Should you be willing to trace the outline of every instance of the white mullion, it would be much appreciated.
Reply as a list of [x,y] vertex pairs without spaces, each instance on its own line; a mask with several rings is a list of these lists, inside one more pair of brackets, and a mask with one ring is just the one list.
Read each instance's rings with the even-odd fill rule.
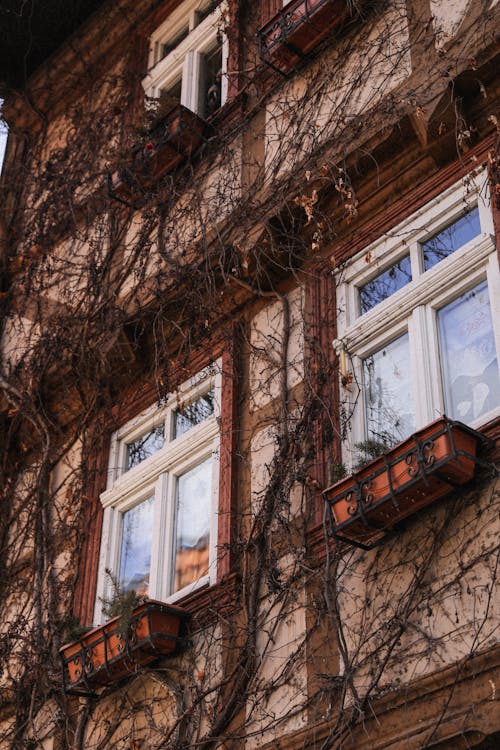
[[192,64],[191,55],[189,51],[183,60],[182,69],[181,93],[180,104],[190,109],[191,94],[190,96],[191,73]]
[[113,508],[109,507],[104,509],[100,548],[96,597],[94,609],[94,624],[99,624],[103,621],[102,608],[102,599],[106,598],[108,593],[109,583],[106,570],[110,568],[111,560],[115,551],[114,548],[116,546],[115,537],[115,528],[117,511]]
[[422,254],[420,245],[417,241],[410,243],[410,256],[412,275],[412,281],[417,280],[421,276],[424,271]]
[[174,435],[174,416],[175,410],[172,408],[168,408],[165,418],[164,427],[164,436],[165,446],[172,442]]
[[154,495],[153,526],[150,569],[149,594],[151,598],[161,599],[164,595],[163,589],[165,544],[163,538],[165,533],[166,495],[168,479],[168,474],[161,474],[156,481]]
[[[365,393],[363,375],[363,358],[354,354],[351,358],[351,364],[353,372],[353,380],[346,391],[348,397],[353,394],[352,403],[355,404],[352,417],[350,421],[352,429],[344,442],[347,455],[345,456],[347,465],[352,468],[356,455],[356,444],[366,439],[367,435],[365,400]],[[351,409],[351,401],[347,407]],[[358,393],[353,392],[358,387]],[[340,385],[342,395],[342,384],[341,387]]]
[[438,316],[438,307],[434,305],[430,305],[426,308],[427,322],[427,345],[431,371],[431,377],[430,386],[432,397],[432,409],[429,422],[434,420],[445,414],[446,409],[443,384],[443,376],[441,364],[441,350],[439,336],[437,314]]
[[200,114],[200,85],[201,63],[202,56],[198,50],[190,50],[185,57],[183,68],[181,103],[182,104],[196,114]]
[[110,447],[108,469],[107,473],[106,488],[110,490],[119,475],[119,467],[120,455],[122,444],[117,438],[116,433],[112,438]]
[[337,308],[336,312],[337,318],[337,329],[339,333],[339,338],[341,338],[340,334],[344,334],[348,328],[351,321],[347,307],[348,301],[348,294],[352,286],[342,282],[337,288],[336,299],[336,304]]
[[120,442],[120,447],[117,456],[118,460],[118,464],[116,468],[116,477],[123,475],[127,471],[128,451],[128,443],[124,440]]
[[164,564],[163,568],[164,572],[164,579],[162,589],[164,599],[172,595],[174,575],[174,552],[176,532],[176,500],[177,478],[173,471],[168,474],[168,481],[165,490],[165,529],[163,541],[164,553]]
[[429,316],[425,306],[418,306],[413,312],[408,322],[408,328],[410,347],[410,356],[412,375],[412,388],[415,406],[415,420],[417,429],[422,427],[433,419],[435,404],[435,395],[433,387],[439,375],[435,367],[435,358],[428,349],[431,339],[431,331],[432,325],[429,325]]

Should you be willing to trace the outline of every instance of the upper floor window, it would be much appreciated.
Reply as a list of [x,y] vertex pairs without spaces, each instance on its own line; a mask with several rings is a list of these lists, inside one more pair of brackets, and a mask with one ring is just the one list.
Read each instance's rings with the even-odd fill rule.
[[147,96],[159,100],[160,113],[164,115],[180,103],[202,118],[208,118],[227,100],[227,38],[224,32],[225,23],[226,3],[217,3],[212,0],[186,0],[150,37],[149,71],[143,83]]
[[192,378],[168,399],[166,406],[149,410],[125,425],[113,435],[110,453],[107,490],[100,496],[104,511],[97,599],[95,616],[98,622],[101,618],[101,599],[109,596],[113,589],[106,571],[110,571],[122,590],[133,590],[150,598],[172,601],[202,585],[215,582],[217,522],[220,380],[220,368],[211,367]]
[[462,184],[456,185],[353,259],[346,271],[339,290],[339,347],[344,349],[350,372],[344,378],[343,396],[346,414],[352,425],[345,446],[348,460],[356,461],[357,445],[366,444],[369,454],[383,451],[442,414],[477,427],[500,413],[500,381],[498,359],[500,348],[500,275],[494,243],[491,213],[486,198],[486,179],[469,181],[466,192]]

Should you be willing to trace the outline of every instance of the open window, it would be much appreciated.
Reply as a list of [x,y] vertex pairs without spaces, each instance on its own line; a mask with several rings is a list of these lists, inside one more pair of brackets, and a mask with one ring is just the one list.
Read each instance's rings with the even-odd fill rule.
[[146,95],[159,101],[159,114],[164,115],[180,104],[187,108],[203,119],[207,119],[218,110],[227,98],[227,38],[224,32],[226,4],[205,0],[187,0],[151,35],[150,42],[149,72],[143,82]]
[[111,597],[113,587],[108,570],[123,591],[132,590],[151,599],[172,602],[202,586],[215,582],[219,483],[220,366],[211,366],[188,381],[170,397],[162,408],[154,407],[127,423],[113,435],[110,454],[107,489],[101,496],[104,512],[95,615],[95,622],[102,622],[102,600]]

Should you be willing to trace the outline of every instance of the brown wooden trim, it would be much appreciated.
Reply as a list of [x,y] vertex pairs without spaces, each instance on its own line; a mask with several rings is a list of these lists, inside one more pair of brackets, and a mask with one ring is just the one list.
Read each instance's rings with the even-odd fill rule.
[[282,9],[282,0],[261,0],[261,25],[265,24]]
[[191,614],[190,628],[191,632],[201,629],[212,623],[216,622],[218,617],[232,616],[235,612],[238,599],[239,578],[234,573],[225,577],[216,584],[199,590],[176,603]]
[[[336,297],[335,280],[329,267],[320,267],[313,272],[309,288],[309,303],[311,314],[310,333],[308,351],[312,396],[317,402],[317,414],[314,424],[313,440],[314,448],[313,477],[318,486],[324,490],[332,481],[330,468],[332,463],[341,461],[340,447],[341,443],[340,439],[339,400],[336,356],[331,343],[336,338]],[[314,513],[314,523],[320,523],[323,512],[323,504],[320,497],[320,502],[315,502]]]
[[84,490],[82,501],[84,505],[81,520],[81,531],[83,539],[78,566],[73,605],[73,614],[81,624],[86,626],[93,624],[95,602],[97,589],[97,582],[103,515],[103,507],[99,499],[100,495],[106,488],[106,483],[109,455],[110,433],[105,433],[95,442],[95,447],[91,450],[88,462],[88,483]]
[[144,19],[138,27],[138,33],[145,38],[149,38],[154,31],[164,22],[167,17],[181,5],[184,0],[166,0],[165,2],[161,3],[159,8],[157,8]]
[[338,244],[334,245],[336,264],[347,261],[367,246],[384,235],[389,230],[397,225],[463,177],[487,162],[490,151],[494,148],[495,136],[491,135],[478,144],[461,157],[438,171],[420,184],[413,190],[391,205],[389,210],[385,210],[363,224],[356,226],[351,233]]
[[237,422],[237,389],[235,359],[235,352],[236,343],[233,335],[232,347],[222,353],[222,392],[220,438],[219,493],[217,555],[217,580],[219,581],[230,573],[234,566],[234,550],[236,519],[236,456],[237,434],[236,426]]

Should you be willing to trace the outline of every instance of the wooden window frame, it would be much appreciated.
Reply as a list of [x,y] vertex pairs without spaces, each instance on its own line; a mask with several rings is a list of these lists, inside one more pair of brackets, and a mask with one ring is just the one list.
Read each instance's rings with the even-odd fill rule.
[[[171,376],[171,392],[185,380],[188,374],[197,372],[208,366],[210,362],[221,358],[221,402],[219,420],[220,449],[219,464],[216,579],[212,585],[204,587],[187,595],[180,603],[193,613],[201,624],[211,613],[209,603],[219,602],[232,603],[234,596],[235,570],[236,502],[236,464],[238,383],[237,374],[237,338],[235,329],[215,338],[201,350],[194,351],[187,366],[174,367]],[[150,381],[127,391],[113,409],[111,419],[104,418],[105,426],[96,428],[100,435],[100,439],[91,452],[89,457],[82,515],[82,539],[73,606],[74,615],[84,626],[93,622],[96,598],[104,509],[98,497],[106,490],[110,447],[113,433],[123,424],[142,412],[159,397],[155,384]]]

